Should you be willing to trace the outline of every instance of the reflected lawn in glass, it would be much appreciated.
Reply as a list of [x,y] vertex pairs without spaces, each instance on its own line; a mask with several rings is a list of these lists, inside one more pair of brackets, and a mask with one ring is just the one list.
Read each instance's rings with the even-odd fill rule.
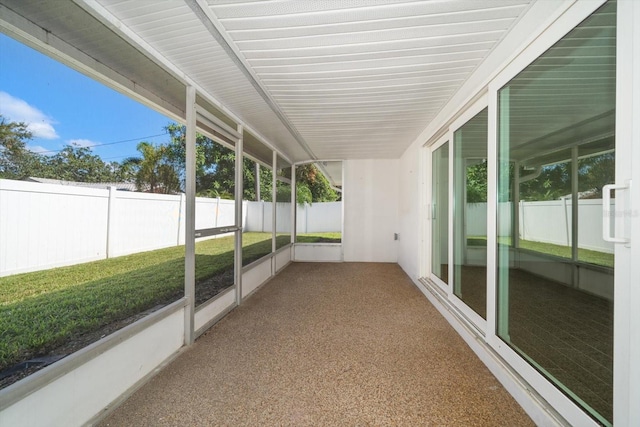
[[[571,247],[558,245],[548,243],[524,240],[520,240],[520,248],[560,257],[567,258],[571,258]],[[578,251],[579,260],[582,262],[614,268],[614,254],[579,248]],[[487,244],[486,237],[479,236],[477,237],[471,237],[467,239],[467,245],[473,247],[486,247]],[[510,239],[506,238],[501,238],[504,244],[510,245]]]

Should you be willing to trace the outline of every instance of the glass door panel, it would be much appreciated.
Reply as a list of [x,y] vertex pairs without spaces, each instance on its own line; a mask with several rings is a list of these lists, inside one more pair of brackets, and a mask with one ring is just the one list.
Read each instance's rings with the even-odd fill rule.
[[445,284],[448,284],[448,258],[449,246],[448,241],[449,219],[449,144],[448,141],[431,152],[432,162],[432,177],[431,232],[431,273]]
[[498,269],[497,332],[499,337],[599,422],[610,426],[613,414],[613,247],[602,240],[602,187],[615,181],[615,127],[616,3],[608,2],[505,85],[498,93]]
[[454,169],[453,173],[454,187],[454,244],[454,261],[453,293],[476,313],[486,320],[486,281],[487,247],[487,162],[488,110],[485,108],[454,133]]

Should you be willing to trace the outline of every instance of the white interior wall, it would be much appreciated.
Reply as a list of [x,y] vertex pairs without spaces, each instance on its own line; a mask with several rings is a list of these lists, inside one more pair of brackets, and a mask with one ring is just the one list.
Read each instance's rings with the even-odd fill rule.
[[399,177],[400,193],[398,218],[400,236],[398,248],[398,262],[403,269],[414,281],[420,277],[420,259],[423,253],[420,249],[423,235],[423,225],[419,213],[419,208],[422,198],[420,192],[422,180],[420,170],[420,152],[416,147],[412,147],[400,158]]
[[394,233],[400,233],[398,221],[399,191],[399,176],[400,162],[396,159],[374,159],[370,160],[346,160],[344,167],[344,234],[343,238],[344,260],[354,262],[398,262],[398,242],[394,240]]

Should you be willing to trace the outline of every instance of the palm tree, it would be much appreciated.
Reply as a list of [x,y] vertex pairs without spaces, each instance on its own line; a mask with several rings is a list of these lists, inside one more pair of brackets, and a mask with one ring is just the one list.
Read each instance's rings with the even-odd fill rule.
[[132,167],[136,169],[135,178],[136,184],[138,191],[166,194],[175,194],[181,191],[179,175],[169,160],[168,153],[168,147],[161,145],[152,145],[151,143],[143,141],[137,145],[137,150],[141,153],[142,157],[133,157],[125,159],[121,164],[125,167]]

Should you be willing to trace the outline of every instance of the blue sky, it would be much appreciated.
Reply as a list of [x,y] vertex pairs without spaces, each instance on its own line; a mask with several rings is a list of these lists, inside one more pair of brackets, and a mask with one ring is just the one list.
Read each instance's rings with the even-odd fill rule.
[[171,120],[149,108],[34,50],[0,33],[0,113],[8,120],[26,122],[35,137],[27,145],[32,151],[53,154],[69,143],[92,147],[93,152],[101,156],[106,161],[119,161],[126,157],[139,155],[135,147],[142,139],[157,144],[169,141],[163,129]]

